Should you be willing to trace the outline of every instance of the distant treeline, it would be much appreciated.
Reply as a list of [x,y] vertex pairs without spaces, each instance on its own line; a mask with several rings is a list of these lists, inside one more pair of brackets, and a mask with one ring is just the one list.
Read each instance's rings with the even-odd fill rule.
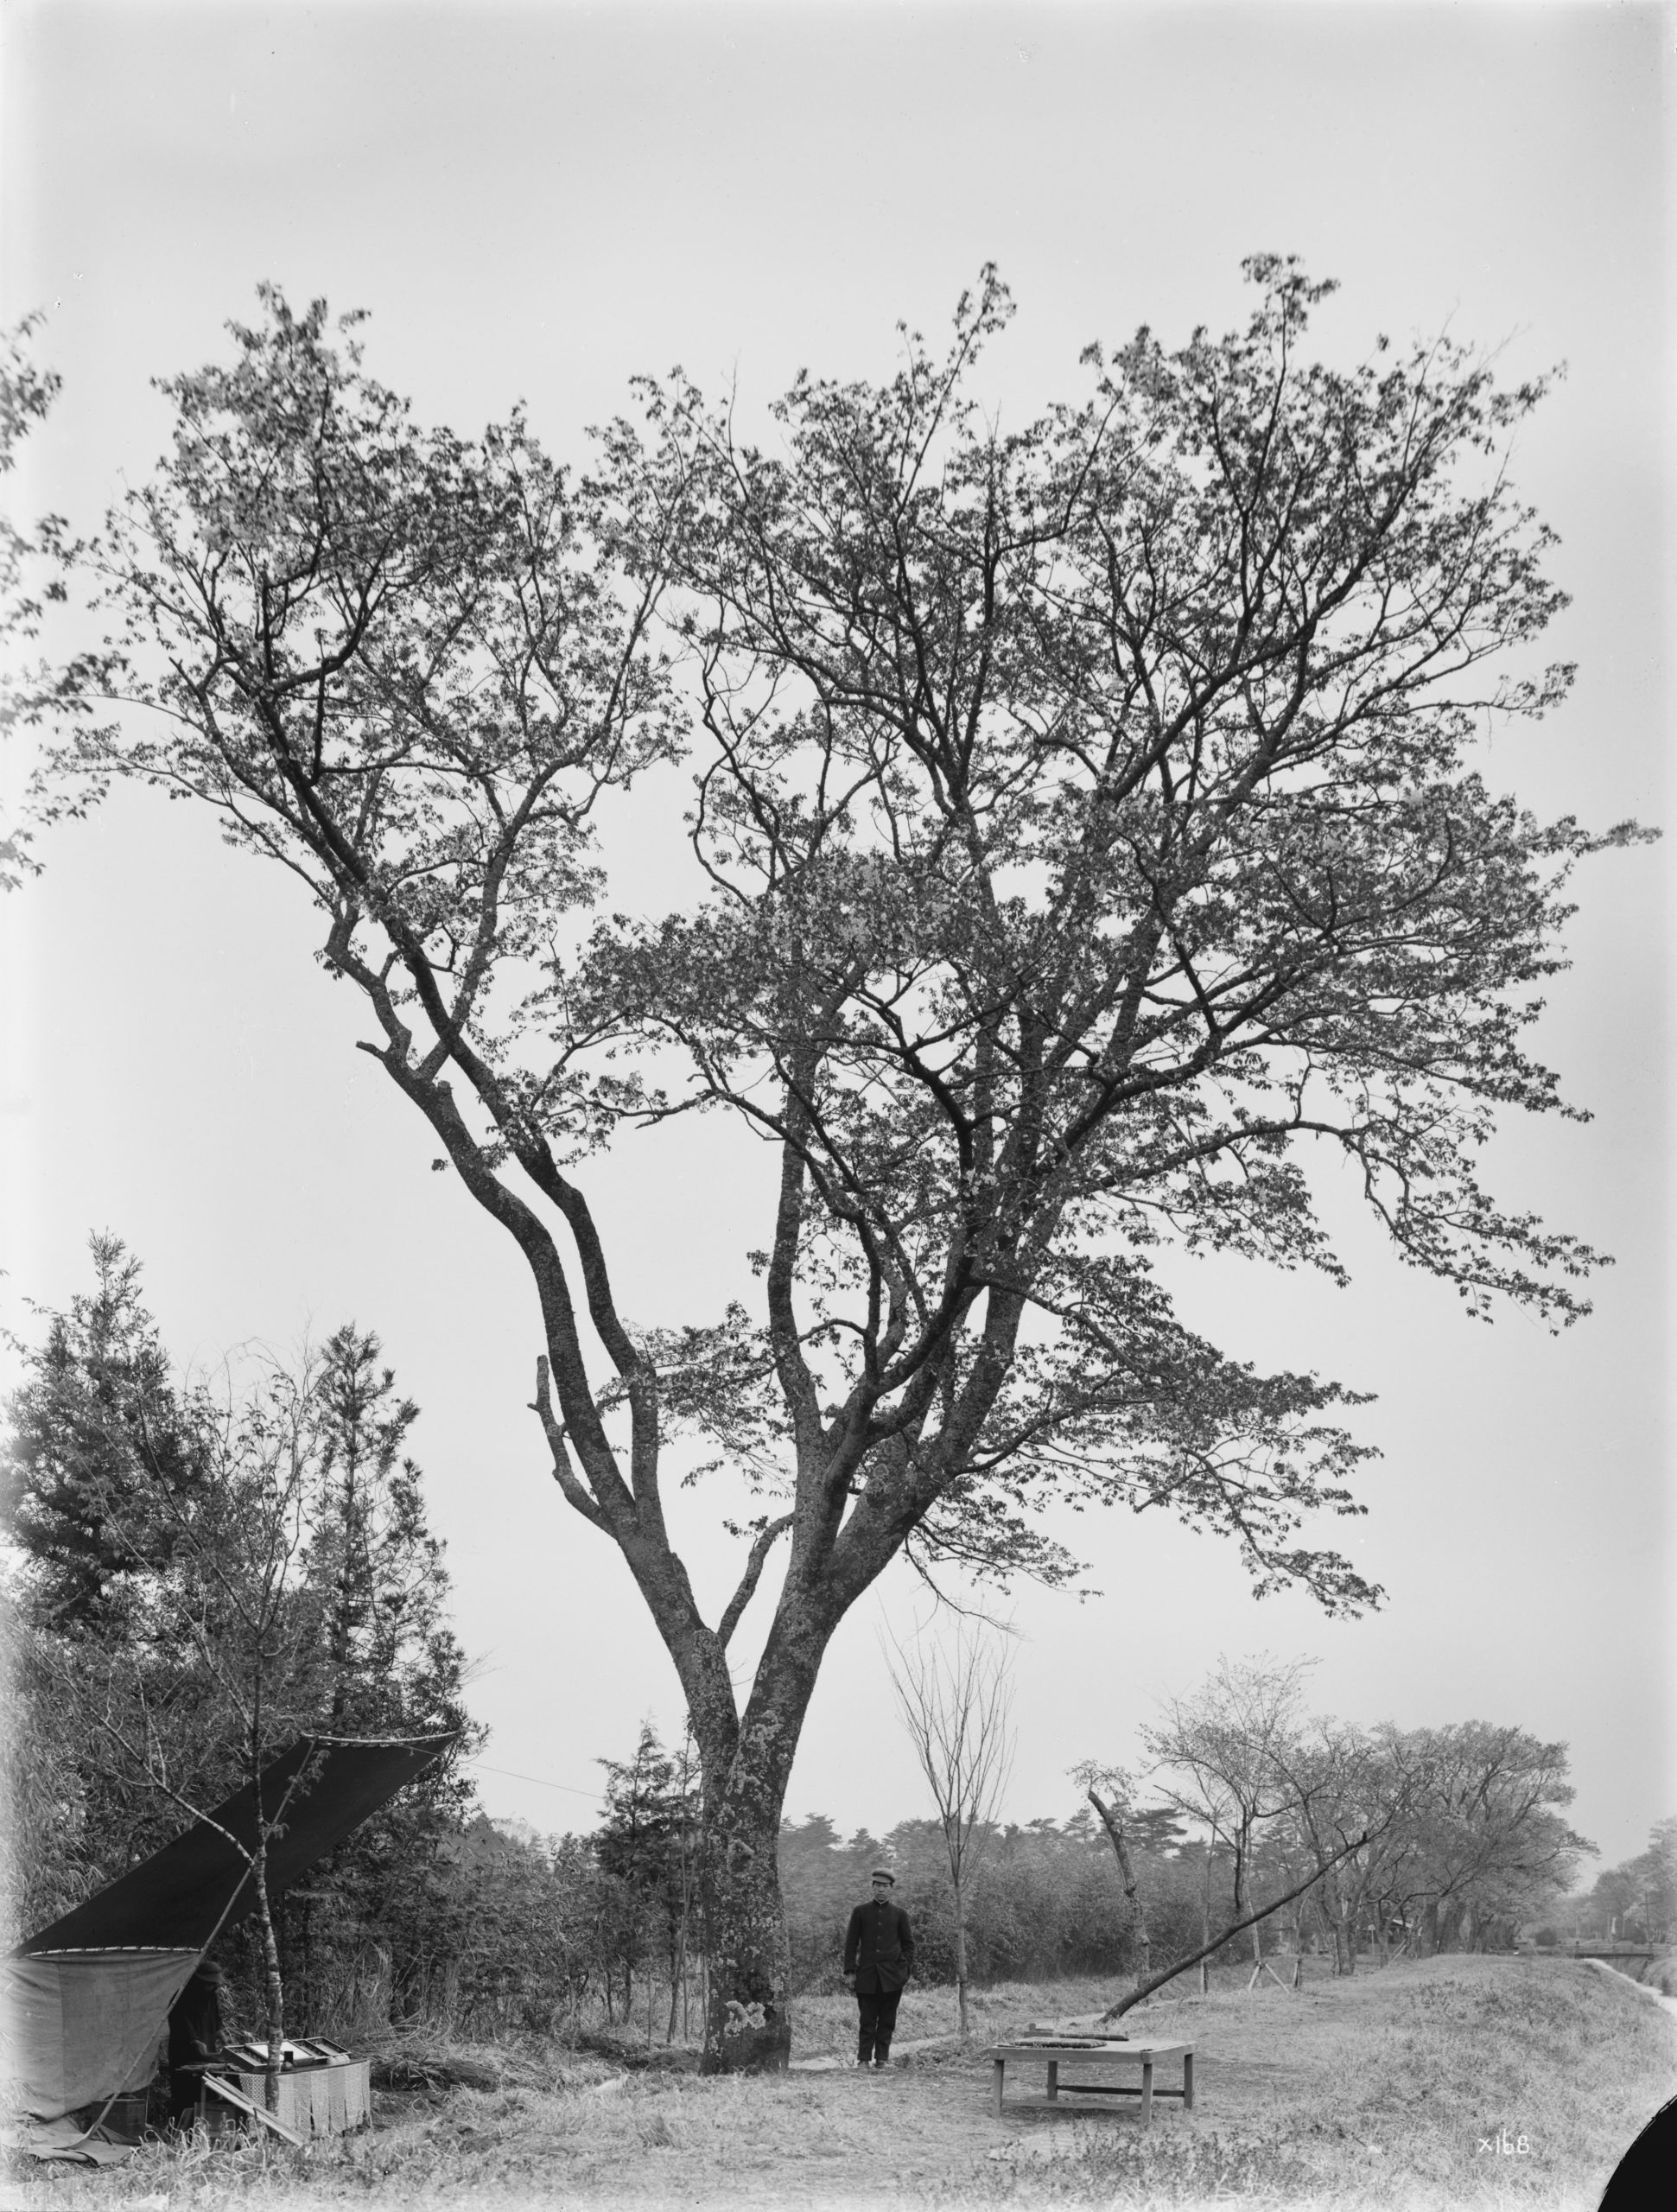
[[1654,1824],[1646,1849],[1630,1859],[1602,1872],[1587,1894],[1562,1901],[1536,1933],[1538,1942],[1574,1936],[1583,1940],[1670,1946],[1677,1938],[1677,1818],[1667,1818]]
[[[273,1929],[291,2027],[353,2037],[419,2019],[461,2033],[599,2028],[674,2038],[701,2018],[697,1786],[690,1758],[645,1728],[629,1758],[607,1761],[605,1815],[594,1834],[545,1838],[481,1814],[461,1761],[483,1738],[467,1716],[441,1548],[427,1528],[420,1471],[405,1451],[414,1418],[372,1335],[348,1325],[295,1364],[192,1382],[172,1368],[140,1297],[138,1266],[114,1239],[95,1238],[92,1289],[52,1315],[11,1403],[0,1466],[3,1654],[4,1941],[42,1925],[153,1851],[300,1732],[398,1736],[451,1728],[457,1750],[276,1903]],[[1346,1973],[1364,1955],[1497,1945],[1557,1915],[1586,1844],[1566,1826],[1566,1747],[1483,1722],[1406,1732],[1308,1719],[1299,1705],[1301,1668],[1256,1662],[1220,1668],[1145,1736],[1151,1762],[1145,1791],[1120,1770],[1089,1764],[1060,1816],[978,1827],[969,1846],[963,1910],[972,1981],[1157,1973],[1268,1899],[1302,1893],[1216,1955],[1252,1966],[1278,1950],[1322,1949]],[[836,1987],[846,1918],[878,1863],[890,1865],[917,1932],[918,1977],[942,1983],[955,1974],[956,1915],[948,1851],[937,1821],[909,1817],[878,1838],[815,1815],[782,1827],[780,1862],[793,1991]],[[1649,1853],[1598,1882],[1592,1919],[1629,1931],[1672,1923],[1671,1823]],[[221,1947],[251,2026],[261,2020],[265,1966],[254,1923]],[[1112,1831],[1127,1845],[1134,1895],[1121,1877]]]

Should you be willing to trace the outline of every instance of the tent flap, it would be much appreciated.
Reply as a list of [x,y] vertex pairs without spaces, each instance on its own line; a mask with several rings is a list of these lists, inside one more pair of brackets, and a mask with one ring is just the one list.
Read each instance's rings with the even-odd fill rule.
[[[20,1948],[27,1954],[120,1947],[203,1948],[255,1904],[246,1853],[254,1849],[258,1834],[256,1790],[248,1785],[137,1867],[30,1938]],[[272,1894],[295,1881],[445,1750],[453,1737],[441,1735],[397,1742],[322,1742],[305,1737],[261,1774],[262,1806],[268,1821],[279,1813],[283,1827],[268,1843],[267,1880]]]
[[156,2070],[159,2044],[171,2005],[199,1962],[199,1951],[188,1948],[14,1955],[4,1961],[6,2001],[17,2102],[34,2120],[48,2121],[149,2082]]

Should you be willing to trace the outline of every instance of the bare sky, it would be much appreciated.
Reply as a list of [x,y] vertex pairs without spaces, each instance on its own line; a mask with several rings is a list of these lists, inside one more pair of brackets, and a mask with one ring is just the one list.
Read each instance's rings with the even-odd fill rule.
[[[1677,17],[1629,7],[804,7],[25,6],[4,9],[0,308],[48,311],[41,348],[66,389],[25,470],[24,496],[91,526],[121,473],[137,481],[162,445],[164,414],[147,380],[203,360],[262,278],[371,311],[370,367],[464,432],[524,397],[547,443],[573,457],[636,372],[676,363],[757,408],[804,364],[834,374],[889,372],[898,318],[935,332],[987,259],[1000,263],[1020,309],[988,372],[1003,419],[1078,390],[1078,350],[1150,322],[1167,343],[1242,317],[1241,257],[1276,249],[1344,282],[1318,327],[1334,353],[1441,326],[1502,350],[1510,378],[1569,365],[1517,454],[1518,481],[1564,540],[1553,567],[1574,600],[1553,645],[1582,667],[1573,700],[1547,726],[1497,741],[1487,770],[1542,811],[1662,820],[1668,736],[1667,149],[1662,139]],[[358,1321],[376,1329],[424,1414],[417,1436],[492,1742],[487,1806],[554,1828],[588,1820],[597,1755],[623,1756],[644,1713],[679,1730],[675,1680],[617,1555],[562,1507],[529,1411],[537,1319],[516,1259],[429,1160],[428,1133],[360,1054],[359,1009],[310,963],[314,921],[295,883],[220,848],[208,822],[130,791],[45,844],[46,874],[6,906],[4,1321],[82,1287],[89,1229],[112,1229],[142,1256],[165,1337],[183,1356]],[[1591,1319],[1557,1342],[1517,1316],[1475,1328],[1444,1288],[1402,1271],[1336,1195],[1356,1280],[1349,1292],[1220,1263],[1178,1276],[1187,1315],[1242,1356],[1318,1369],[1379,1396],[1360,1428],[1385,1449],[1348,1548],[1390,1597],[1371,1620],[1328,1624],[1303,1598],[1252,1603],[1232,1553],[1149,1516],[1071,1523],[1100,1599],[1020,1594],[1013,1818],[1069,1812],[1077,1759],[1134,1758],[1134,1726],[1228,1651],[1315,1655],[1318,1706],[1363,1721],[1509,1720],[1572,1745],[1579,1825],[1617,1860],[1677,1802],[1671,1728],[1673,1541],[1665,1428],[1667,1017],[1662,849],[1591,862],[1541,1043],[1594,1122],[1509,1130],[1493,1184],[1618,1256]],[[699,1317],[748,1287],[754,1164],[721,1128],[647,1141],[599,1179],[628,1312],[644,1322]],[[815,1702],[789,1808],[876,1827],[927,1808],[891,1716],[878,1635],[929,1610],[905,1571],[842,1632]],[[670,808],[655,798],[612,819],[615,892],[654,902],[670,861]],[[731,1580],[727,1552],[700,1543],[701,1590]]]

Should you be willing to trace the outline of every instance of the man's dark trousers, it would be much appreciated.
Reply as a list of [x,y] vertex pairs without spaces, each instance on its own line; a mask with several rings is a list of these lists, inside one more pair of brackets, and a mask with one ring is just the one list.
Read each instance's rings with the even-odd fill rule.
[[887,2061],[902,1990],[899,1989],[880,1989],[866,1992],[857,1989],[860,2018],[858,2062],[864,2064],[872,2060],[882,2065]]

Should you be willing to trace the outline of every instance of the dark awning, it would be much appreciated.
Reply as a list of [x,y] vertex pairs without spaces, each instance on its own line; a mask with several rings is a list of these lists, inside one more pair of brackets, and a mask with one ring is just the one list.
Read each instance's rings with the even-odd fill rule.
[[[155,1855],[18,1947],[22,1955],[110,1948],[190,1948],[202,1952],[221,1928],[241,1919],[255,1904],[248,1861],[232,1839],[251,1850],[257,1842],[256,1793],[248,1784]],[[403,1741],[328,1742],[306,1738],[262,1772],[264,1815],[271,1821],[281,1806],[283,1832],[270,1837],[266,1878],[271,1893],[286,1888],[446,1750],[453,1737],[442,1734]]]

